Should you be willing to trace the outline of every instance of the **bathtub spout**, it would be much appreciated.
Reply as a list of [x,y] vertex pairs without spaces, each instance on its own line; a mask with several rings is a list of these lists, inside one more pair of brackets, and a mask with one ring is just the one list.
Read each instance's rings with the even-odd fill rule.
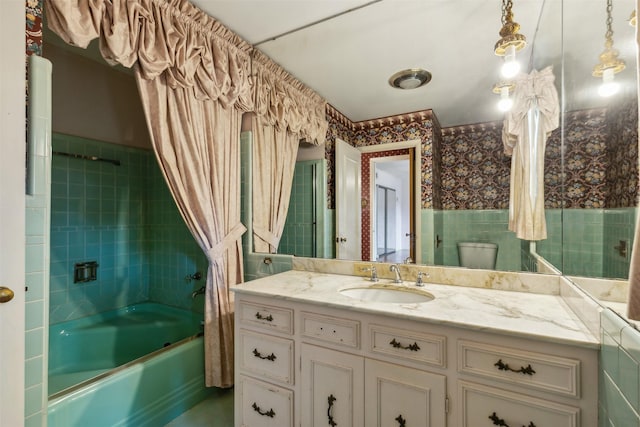
[[191,295],[192,299],[195,299],[196,296],[200,294],[205,294],[205,286],[203,286],[198,289],[199,290],[194,291]]

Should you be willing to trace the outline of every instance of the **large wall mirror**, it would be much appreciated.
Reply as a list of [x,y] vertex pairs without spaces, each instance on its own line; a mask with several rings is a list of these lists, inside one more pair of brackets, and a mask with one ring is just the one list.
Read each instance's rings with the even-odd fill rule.
[[[535,254],[541,256],[549,266],[566,275],[618,278],[626,278],[634,230],[638,180],[637,94],[635,29],[629,21],[636,4],[628,0],[513,1],[513,13],[529,44],[516,55],[525,72],[552,67],[560,106],[559,127],[550,134],[546,144],[544,174],[545,211],[547,238],[531,244],[507,230],[510,158],[504,154],[501,136],[503,115],[495,107],[501,96],[490,93],[499,79],[500,59],[493,54],[493,44],[499,39],[500,15],[499,2],[454,1],[433,3],[438,22],[447,24],[420,27],[421,37],[409,42],[432,53],[433,58],[449,58],[433,65],[433,87],[420,88],[425,98],[433,94],[434,103],[419,111],[409,102],[401,114],[381,119],[377,116],[349,117],[337,109],[329,108],[330,135],[325,147],[300,147],[294,191],[279,253],[328,258],[340,256],[338,246],[352,244],[336,231],[339,194],[337,140],[343,140],[362,151],[362,192],[349,209],[361,211],[359,248],[353,258],[397,262],[410,261],[427,264],[460,266],[458,243],[495,243],[497,247],[496,270],[537,271]],[[342,27],[330,21],[316,26],[340,40],[352,39],[377,41],[380,32],[393,39],[398,24],[392,20],[367,23],[364,11],[357,27]],[[609,38],[626,68],[604,79],[618,84],[618,92],[604,97],[599,90],[604,78],[592,75]],[[420,157],[419,188],[410,188],[416,172],[410,169],[412,155]],[[421,149],[393,149],[393,142],[421,140]],[[380,50],[377,57],[370,57],[372,68],[387,54]],[[480,53],[472,39],[483,39],[486,47]],[[407,26],[415,25],[415,13],[407,15]],[[285,42],[275,41],[274,52]],[[360,88],[353,83],[354,98]],[[305,225],[295,224],[296,219],[307,221]],[[297,235],[296,227],[305,231]]]

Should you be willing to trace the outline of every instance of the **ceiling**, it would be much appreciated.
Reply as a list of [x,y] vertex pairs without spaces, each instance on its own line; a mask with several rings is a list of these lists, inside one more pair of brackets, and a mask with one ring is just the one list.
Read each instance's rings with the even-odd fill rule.
[[[199,7],[265,53],[293,75],[323,96],[327,101],[354,122],[432,108],[443,127],[498,120],[503,116],[495,107],[499,97],[492,92],[493,84],[500,80],[499,69],[502,59],[494,55],[493,48],[499,37],[501,0],[191,0]],[[565,58],[571,63],[565,67],[566,109],[571,110],[601,105],[603,101],[595,96],[598,80],[590,75],[604,44],[606,0],[513,0],[514,20],[521,25],[521,33],[527,37],[528,46],[517,54],[524,70],[553,65],[559,92],[561,88],[561,59],[564,39]],[[615,45],[629,66],[616,79],[626,81],[631,90],[635,90],[635,60],[634,29],[626,22],[635,5],[634,0],[615,0],[613,15]],[[434,75],[429,85],[413,90],[393,89],[387,82],[392,73],[409,68],[425,68]]]
[[[501,120],[503,116],[496,106],[499,96],[492,92],[493,85],[500,80],[499,69],[503,59],[492,53],[501,25],[501,0],[190,0],[197,6],[245,39],[323,97],[333,106],[354,122],[428,109],[433,109],[442,127]],[[620,98],[621,94],[606,100],[597,95],[598,80],[590,75],[604,46],[606,0],[513,0],[514,20],[521,25],[520,33],[526,36],[528,44],[517,56],[525,71],[553,65],[557,89],[561,93],[565,111],[596,107]],[[613,15],[614,43],[628,67],[615,77],[627,92],[636,96],[635,30],[626,22],[635,6],[635,0],[614,0]],[[428,85],[412,90],[393,89],[388,83],[389,76],[406,68],[426,68],[434,76]],[[65,43],[45,28],[45,41],[61,45]],[[99,58],[95,42],[82,55]]]

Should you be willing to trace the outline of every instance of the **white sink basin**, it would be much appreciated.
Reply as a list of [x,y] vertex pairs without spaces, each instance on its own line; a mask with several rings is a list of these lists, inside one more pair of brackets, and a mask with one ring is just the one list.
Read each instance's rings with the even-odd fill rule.
[[384,285],[372,285],[365,287],[354,287],[342,289],[338,292],[345,296],[363,301],[389,303],[421,303],[428,302],[434,299],[434,296],[427,292],[419,289],[414,289],[402,286]]

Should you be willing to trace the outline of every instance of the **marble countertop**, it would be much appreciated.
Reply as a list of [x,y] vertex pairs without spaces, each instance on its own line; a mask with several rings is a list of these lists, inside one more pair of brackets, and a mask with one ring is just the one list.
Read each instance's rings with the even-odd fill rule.
[[[450,326],[590,348],[599,348],[599,341],[589,331],[559,295],[542,294],[471,287],[428,283],[422,288],[416,288],[412,282],[404,282],[403,286],[428,292],[434,296],[434,300],[423,303],[395,303],[362,301],[343,295],[338,291],[344,288],[367,286],[375,284],[362,277],[294,270],[240,284],[231,289],[236,293],[274,298],[286,301],[294,301],[369,313],[389,315],[393,317]],[[377,283],[394,285],[390,280],[382,279]]]

